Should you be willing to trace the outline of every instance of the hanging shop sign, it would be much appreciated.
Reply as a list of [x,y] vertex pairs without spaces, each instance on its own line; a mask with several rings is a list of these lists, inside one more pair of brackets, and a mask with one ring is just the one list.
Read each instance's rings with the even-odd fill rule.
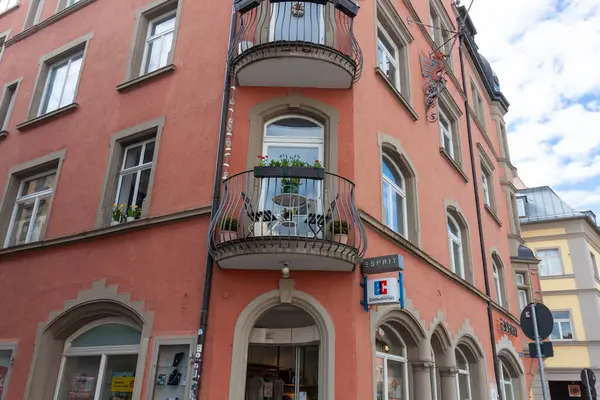
[[518,337],[518,330],[517,326],[513,325],[507,320],[503,318],[500,318],[499,321],[500,330],[503,332],[507,333],[512,336],[517,337]]
[[404,258],[398,254],[388,255],[376,257],[368,258],[364,259],[361,265],[361,270],[362,274],[376,274],[390,272],[396,272],[404,270]]
[[400,280],[395,277],[369,280],[365,277],[364,287],[366,299],[363,303],[368,311],[368,306],[373,305],[396,304],[400,303],[403,294],[401,289]]
[[134,380],[136,379],[132,376],[113,376],[111,382],[111,392],[129,393],[133,392]]

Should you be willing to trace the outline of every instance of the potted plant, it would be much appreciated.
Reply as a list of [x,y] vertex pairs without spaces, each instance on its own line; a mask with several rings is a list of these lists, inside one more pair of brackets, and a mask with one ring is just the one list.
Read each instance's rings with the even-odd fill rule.
[[117,225],[121,223],[123,216],[123,210],[124,206],[122,203],[119,207],[116,203],[114,205],[113,203],[112,213],[111,226]]
[[141,214],[141,209],[136,205],[131,205],[127,210],[127,222],[130,222],[140,218]]
[[349,226],[346,221],[335,220],[335,221],[330,222],[329,227],[330,233],[331,231],[333,241],[343,244],[348,244],[348,240]]
[[282,192],[285,193],[298,193],[293,191],[300,186],[301,179],[324,180],[324,168],[319,160],[315,160],[312,164],[301,160],[298,155],[291,156],[281,155],[278,159],[268,160],[268,156],[260,155],[258,164],[254,169],[254,176],[258,178],[282,178],[282,190],[291,190],[291,192]]
[[234,218],[228,217],[221,220],[220,242],[222,243],[238,239],[238,235],[237,231],[238,227],[238,221]]

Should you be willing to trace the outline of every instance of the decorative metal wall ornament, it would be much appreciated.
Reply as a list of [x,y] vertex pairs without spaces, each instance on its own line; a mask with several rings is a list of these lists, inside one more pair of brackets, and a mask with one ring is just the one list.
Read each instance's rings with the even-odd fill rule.
[[427,80],[424,86],[426,114],[426,119],[431,123],[438,121],[438,113],[436,107],[438,95],[444,90],[447,81],[444,75],[445,71],[444,60],[446,56],[442,51],[438,50],[437,51],[430,53],[428,58],[422,55],[420,56],[422,76]]
[[304,16],[305,12],[305,6],[304,2],[296,2],[292,4],[291,8],[291,12],[293,17],[300,18]]

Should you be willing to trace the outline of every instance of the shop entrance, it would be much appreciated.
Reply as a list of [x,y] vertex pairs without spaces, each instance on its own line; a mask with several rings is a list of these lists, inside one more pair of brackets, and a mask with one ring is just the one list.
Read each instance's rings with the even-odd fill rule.
[[298,307],[290,305],[278,305],[265,312],[257,321],[250,335],[248,352],[245,400],[318,400],[319,360],[320,335],[314,319],[305,311]]

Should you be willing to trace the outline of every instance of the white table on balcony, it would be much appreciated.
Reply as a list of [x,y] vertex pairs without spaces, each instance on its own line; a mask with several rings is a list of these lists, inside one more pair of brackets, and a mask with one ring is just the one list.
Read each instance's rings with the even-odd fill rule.
[[[301,194],[293,193],[281,193],[276,195],[272,198],[272,202],[282,207],[289,208],[295,210],[307,204],[307,198]],[[278,222],[270,229],[275,229],[279,225],[288,228],[293,228],[295,237],[297,234],[297,223],[292,219],[285,219],[280,216]],[[292,212],[292,217],[297,216],[297,212]]]

